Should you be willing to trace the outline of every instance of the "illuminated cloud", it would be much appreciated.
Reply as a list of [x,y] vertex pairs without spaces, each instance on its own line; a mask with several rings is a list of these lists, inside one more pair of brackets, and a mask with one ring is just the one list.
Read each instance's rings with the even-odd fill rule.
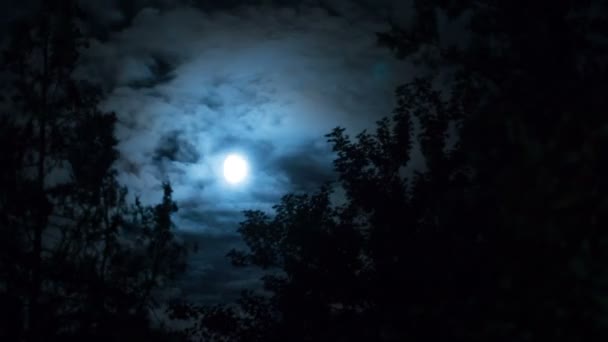
[[[323,135],[339,124],[354,133],[373,126],[376,120],[392,113],[394,86],[415,76],[413,65],[396,61],[388,50],[377,48],[374,33],[385,28],[380,18],[364,7],[337,1],[330,9],[327,5],[279,6],[243,6],[228,9],[206,8],[195,3],[171,6],[164,2],[142,2],[139,9],[99,8],[100,23],[119,28],[94,42],[84,57],[86,65],[79,71],[101,81],[109,94],[102,107],[117,112],[120,122],[116,132],[120,142],[121,159],[117,166],[120,172],[120,180],[145,202],[156,202],[161,196],[160,183],[171,180],[180,209],[175,220],[182,231],[198,239],[213,238],[221,243],[197,256],[197,265],[211,274],[234,274],[218,271],[226,262],[205,260],[204,254],[225,254],[229,247],[239,243],[235,231],[243,209],[268,209],[289,191],[307,191],[334,177],[331,162],[333,157]],[[235,151],[245,155],[250,164],[250,174],[246,185],[228,188],[222,178],[222,164],[227,152]]]

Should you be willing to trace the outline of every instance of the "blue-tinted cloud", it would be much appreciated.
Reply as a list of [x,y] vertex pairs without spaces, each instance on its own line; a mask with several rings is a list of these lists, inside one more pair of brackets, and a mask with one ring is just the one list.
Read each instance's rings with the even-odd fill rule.
[[[117,7],[100,16],[101,20],[123,22],[118,29],[93,42],[84,59],[87,63],[79,72],[101,81],[108,92],[103,108],[116,111],[119,117],[119,126],[116,132],[120,142],[121,159],[117,165],[121,181],[146,202],[155,202],[161,197],[160,183],[167,180],[172,181],[175,198],[181,208],[176,217],[177,226],[188,236],[216,240],[193,259],[200,273],[216,279],[215,288],[224,282],[250,281],[238,278],[235,272],[223,269],[227,264],[223,256],[239,237],[234,233],[243,209],[269,209],[287,192],[309,190],[334,177],[331,163],[332,155],[323,135],[339,124],[354,132],[370,127],[379,118],[392,113],[394,86],[416,75],[415,70],[409,63],[396,61],[388,51],[377,48],[374,33],[384,28],[384,23],[364,6],[335,0],[331,10],[313,1],[295,7],[250,5],[227,9],[207,8],[196,3],[171,6],[163,2],[127,12]],[[221,176],[222,159],[230,152],[241,152],[250,162],[251,174],[246,183],[237,187],[227,187]]]

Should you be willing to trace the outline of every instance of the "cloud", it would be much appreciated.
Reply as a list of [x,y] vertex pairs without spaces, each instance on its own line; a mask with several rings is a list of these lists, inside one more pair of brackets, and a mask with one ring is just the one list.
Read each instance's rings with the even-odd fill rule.
[[189,164],[195,163],[199,160],[200,156],[196,147],[182,137],[181,131],[175,131],[169,132],[161,138],[155,151],[155,160],[166,160]]
[[243,248],[243,241],[236,235],[212,235],[193,233],[184,233],[183,235],[191,244],[196,246],[196,252],[191,256],[188,273],[177,282],[178,296],[185,294],[192,300],[210,303],[219,303],[234,299],[238,296],[243,288],[258,288],[262,285],[260,280],[261,272],[257,269],[234,268],[225,254],[229,250],[233,248]]
[[[116,111],[120,121],[116,133],[120,141],[119,180],[150,204],[161,197],[160,183],[169,180],[173,184],[175,198],[181,208],[175,220],[184,233],[207,237],[229,237],[230,243],[219,244],[215,247],[223,257],[229,244],[239,238],[234,234],[243,209],[269,209],[287,192],[309,190],[334,177],[331,162],[333,156],[323,136],[336,126],[343,126],[353,133],[372,126],[378,118],[392,114],[394,86],[416,75],[413,65],[394,59],[388,51],[377,48],[374,33],[385,27],[377,18],[366,17],[364,8],[336,1],[336,13],[325,6],[242,6],[228,10],[214,8],[160,5],[144,7],[136,11],[110,10],[104,16],[124,21],[122,28],[92,43],[84,58],[85,64],[79,72],[102,82],[109,95],[103,104],[104,109]],[[238,187],[228,187],[220,176],[222,160],[228,152],[241,152],[250,162],[252,172],[246,184]],[[197,267],[216,270],[213,277],[221,278],[225,262],[207,255],[196,259]]]
[[302,154],[302,146],[313,146],[324,140],[323,135],[337,125],[344,125],[357,131],[368,126],[381,116],[390,114],[394,86],[401,80],[408,66],[399,64],[385,51],[376,48],[372,28],[378,27],[370,24],[353,27],[346,19],[331,16],[319,8],[299,10],[264,7],[246,7],[234,12],[204,12],[190,8],[179,8],[163,12],[157,9],[143,8],[134,19],[132,26],[117,33],[106,42],[94,44],[87,59],[96,60],[100,74],[109,75],[104,80],[111,91],[104,108],[118,112],[121,124],[118,133],[124,158],[137,165],[141,175],[159,173],[159,153],[184,151],[200,157],[199,165],[183,160],[169,160],[187,173],[194,174],[194,169],[212,173],[198,176],[213,179],[211,163],[218,162],[217,158],[231,149],[244,149],[255,162],[266,163],[270,160],[283,160],[290,155]]

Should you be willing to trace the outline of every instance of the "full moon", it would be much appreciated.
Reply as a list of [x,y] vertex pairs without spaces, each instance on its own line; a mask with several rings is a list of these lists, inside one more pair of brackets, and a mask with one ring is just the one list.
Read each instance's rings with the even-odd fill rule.
[[235,154],[231,154],[226,157],[224,161],[223,167],[223,171],[224,177],[227,182],[231,184],[235,184],[239,183],[243,181],[247,175],[248,171],[248,167],[247,163],[244,158],[240,156]]

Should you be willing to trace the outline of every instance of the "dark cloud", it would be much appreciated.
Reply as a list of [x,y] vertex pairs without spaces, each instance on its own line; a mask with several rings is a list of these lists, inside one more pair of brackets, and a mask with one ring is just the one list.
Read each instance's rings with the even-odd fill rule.
[[288,183],[290,184],[293,191],[312,191],[318,188],[320,184],[335,180],[335,176],[330,167],[332,161],[331,159],[332,155],[328,146],[324,146],[309,144],[303,146],[299,149],[288,154],[279,157],[273,163],[277,171],[285,175]]
[[200,155],[196,147],[191,143],[181,137],[181,131],[177,130],[175,131],[169,132],[160,139],[156,148],[154,158],[157,160],[161,160],[166,159],[166,160],[184,163],[195,163],[200,159]]
[[236,298],[243,288],[259,288],[261,284],[260,279],[261,271],[256,269],[246,269],[234,268],[226,256],[227,251],[236,248],[244,248],[242,240],[234,234],[210,234],[184,233],[183,238],[191,247],[193,252],[190,258],[189,272],[178,281],[179,295],[188,295],[191,299],[211,303],[220,302]]
[[151,56],[147,63],[143,72],[139,76],[126,77],[130,79],[128,85],[129,87],[137,89],[142,88],[152,88],[157,85],[171,81],[174,76],[172,73],[172,64],[162,57],[157,57]]

